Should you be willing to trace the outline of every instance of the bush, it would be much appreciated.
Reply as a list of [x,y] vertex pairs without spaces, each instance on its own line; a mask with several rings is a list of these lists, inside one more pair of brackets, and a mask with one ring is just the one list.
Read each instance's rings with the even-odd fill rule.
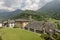
[[15,24],[14,28],[18,28]]
[[55,39],[58,40],[60,40],[60,34],[59,33],[55,35]]
[[57,28],[60,29],[60,22],[54,22],[57,24]]
[[50,36],[47,34],[41,34],[41,38],[43,38],[45,40],[51,40]]
[[2,28],[1,26],[0,29]]

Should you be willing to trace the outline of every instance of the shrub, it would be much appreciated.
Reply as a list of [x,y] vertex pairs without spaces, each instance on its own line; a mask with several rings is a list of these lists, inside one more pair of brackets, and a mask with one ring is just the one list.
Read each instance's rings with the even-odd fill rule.
[[18,28],[15,24],[14,28]]
[[41,34],[41,38],[43,38],[45,40],[51,40],[50,36],[47,34]]
[[57,28],[60,29],[60,22],[54,22],[57,24]]
[[58,40],[60,40],[60,34],[59,33],[55,35],[55,39]]

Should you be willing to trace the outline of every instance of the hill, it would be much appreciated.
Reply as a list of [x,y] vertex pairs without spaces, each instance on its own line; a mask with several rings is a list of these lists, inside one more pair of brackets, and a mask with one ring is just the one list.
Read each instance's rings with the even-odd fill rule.
[[13,17],[12,18],[12,19],[23,18],[28,19],[30,14],[34,20],[39,20],[39,21],[44,19],[45,18],[50,18],[58,20],[60,20],[60,0],[54,0],[48,3],[44,6],[38,10],[36,11],[27,10],[22,12],[23,13],[18,14]]
[[16,28],[12,29],[8,28],[4,29],[0,29],[0,32],[2,40],[42,40],[39,35],[38,35],[34,33],[23,30]]
[[60,10],[60,0],[54,0],[48,3],[40,9],[39,10],[39,11],[50,12],[56,11]]
[[37,11],[40,12],[47,14],[52,18],[59,20],[60,20],[60,0],[54,0],[48,3],[40,9]]
[[8,19],[12,16],[13,16],[22,12],[22,10],[16,9],[18,10],[13,11],[1,10],[0,13],[0,19]]
[[47,17],[41,13],[36,11],[26,10],[22,12],[21,13],[16,15],[11,18],[12,19],[20,19],[18,18],[25,19],[29,19],[30,15],[33,20],[38,20],[39,21],[44,19],[44,17]]

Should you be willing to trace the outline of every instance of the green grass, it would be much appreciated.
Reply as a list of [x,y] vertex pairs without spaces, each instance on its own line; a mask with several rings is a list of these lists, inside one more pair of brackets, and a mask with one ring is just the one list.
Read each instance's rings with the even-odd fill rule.
[[0,33],[2,40],[43,40],[39,37],[41,36],[35,33],[26,31],[27,30],[23,30],[16,28],[11,29],[9,28],[2,28],[4,29],[0,29]]
[[52,19],[47,20],[50,22],[60,22],[60,20]]

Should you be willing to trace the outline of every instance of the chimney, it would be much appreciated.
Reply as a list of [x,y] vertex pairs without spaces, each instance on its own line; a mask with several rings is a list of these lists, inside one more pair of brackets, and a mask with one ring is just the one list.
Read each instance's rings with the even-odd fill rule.
[[32,20],[32,16],[30,14],[29,19],[31,22]]

